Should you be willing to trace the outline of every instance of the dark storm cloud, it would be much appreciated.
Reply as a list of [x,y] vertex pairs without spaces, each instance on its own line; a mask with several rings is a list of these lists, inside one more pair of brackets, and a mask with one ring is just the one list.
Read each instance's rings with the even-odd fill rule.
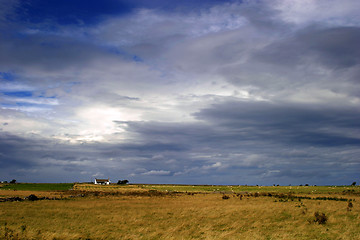
[[317,170],[311,170],[305,169],[300,170],[286,169],[280,170],[282,171],[272,173],[273,177],[279,177],[277,178],[287,177],[298,178],[302,179],[306,181],[311,181],[315,178],[326,178],[333,177],[332,174],[331,174],[327,172],[320,172]]
[[[351,114],[345,111],[333,110],[326,111],[308,110],[297,107],[295,112],[288,106],[275,106],[268,103],[254,103],[229,102],[199,111],[195,115],[204,122],[192,123],[139,122],[116,122],[122,126],[127,123],[127,132],[133,134],[132,143],[66,143],[42,138],[38,136],[22,137],[5,133],[1,133],[1,161],[2,169],[8,169],[6,176],[10,178],[15,175],[25,179],[34,179],[35,172],[38,180],[47,177],[46,173],[56,170],[56,181],[88,181],[91,176],[100,173],[105,177],[134,179],[138,182],[200,183],[215,184],[223,183],[240,184],[296,184],[308,180],[315,184],[328,183],[322,178],[328,176],[338,182],[344,182],[344,174],[355,177],[355,173],[360,166],[356,149],[359,143],[354,136],[347,136],[359,130],[359,114]],[[326,138],[332,142],[321,142],[318,138],[312,139],[322,127],[335,129],[339,128],[342,132],[332,135],[325,130]],[[309,179],[309,166],[316,175]],[[346,126],[353,126],[349,129],[342,129]]]
[[347,109],[324,106],[290,105],[283,105],[265,102],[229,102],[215,105],[211,108],[204,109],[199,112],[194,114],[198,119],[209,121],[226,129],[230,129],[234,132],[239,132],[239,136],[244,135],[244,138],[266,139],[270,141],[279,141],[283,143],[299,144],[325,146],[360,145],[360,138],[352,133],[360,130],[360,113],[356,107]]
[[280,32],[286,32],[290,25],[291,24],[286,23],[278,18],[279,12],[278,10],[269,7],[265,5],[261,6],[253,2],[249,1],[241,8],[240,8],[238,13],[245,17],[250,24],[254,27],[264,32],[270,36],[276,34]]
[[132,151],[135,150],[140,153],[143,152],[157,154],[155,153],[166,151],[175,152],[179,152],[184,151],[188,148],[181,144],[175,143],[156,143],[156,140],[155,143],[137,144],[125,144],[121,145],[121,149],[128,150]]
[[56,156],[65,160],[65,161],[69,160],[69,157],[64,157],[62,156],[71,153],[62,153],[61,155],[61,150],[56,151],[56,146],[55,142],[50,141],[50,142],[45,139],[40,138],[36,135],[24,137],[18,136],[4,132],[0,132],[0,152],[2,157],[0,158],[3,168],[24,167],[32,167],[37,166],[42,164],[41,159],[45,159],[51,157]]
[[200,140],[203,136],[204,132],[208,132],[210,134],[209,130],[210,130],[209,126],[197,123],[177,123],[157,122],[153,121],[149,122],[139,122],[133,121],[135,122],[126,122],[127,128],[130,131],[139,134],[149,140],[157,141],[162,142],[166,142],[170,140],[175,142],[184,143],[190,138],[195,138],[194,141]]
[[[207,151],[212,152],[220,151],[220,152],[237,149],[241,152],[245,146],[256,150],[260,144],[262,148],[280,145],[311,147],[342,147],[351,146],[355,147],[360,145],[360,138],[355,134],[360,128],[360,113],[356,108],[340,109],[320,106],[310,108],[300,105],[280,105],[263,102],[227,102],[222,104],[218,104],[194,114],[203,123],[175,123],[153,122],[129,122],[126,130],[138,134],[141,140],[147,143],[152,141],[152,144],[140,146],[132,145],[132,149],[158,151],[200,152]],[[284,153],[279,150],[279,156]],[[158,145],[153,142],[162,143]],[[130,147],[124,145],[125,149]]]
[[[359,95],[359,90],[358,86],[353,84],[358,82],[360,78],[360,48],[358,43],[360,40],[360,28],[356,27],[334,27],[315,25],[294,31],[282,34],[281,37],[272,37],[264,47],[260,47],[251,51],[246,59],[236,64],[228,64],[220,65],[217,72],[231,83],[240,87],[254,86],[253,92],[265,96],[271,100],[274,95],[277,101],[282,98],[286,101],[293,101],[292,97],[297,96],[296,101],[306,101],[310,98],[318,98],[322,101],[327,101],[329,94],[358,97]],[[241,59],[241,54],[237,55],[234,51],[236,58]],[[328,91],[328,93],[323,95],[321,91]],[[337,103],[340,103],[341,99],[337,99]]]
[[0,132],[0,165],[2,170],[7,170],[2,174],[2,178],[10,178],[18,175],[19,180],[34,179],[39,179],[36,181],[47,178],[47,174],[56,169],[57,173],[53,179],[48,179],[48,181],[89,181],[93,175],[99,174],[113,178],[128,177],[133,173],[137,173],[142,176],[167,176],[172,175],[180,164],[182,157],[188,153],[184,143],[177,144],[148,141],[137,141],[132,144],[127,143],[121,144],[117,143],[68,143],[55,140],[42,138],[36,135],[24,137],[18,136],[4,132]]
[[[26,181],[30,179],[34,179],[33,181],[63,182],[76,181],[77,178],[82,178],[83,181],[88,180],[95,172],[103,170],[97,167],[97,160],[101,155],[98,150],[86,146],[69,144],[50,139],[43,138],[37,135],[29,136],[18,136],[4,132],[0,132],[0,164],[3,171],[1,177],[5,179],[17,177],[19,181]],[[87,172],[83,176],[81,172]],[[91,162],[92,166],[88,166]]]
[[83,66],[98,58],[109,56],[117,56],[104,48],[99,47],[87,42],[84,42],[65,37],[54,36],[42,34],[21,34],[17,37],[4,35],[0,37],[0,63],[2,68],[6,67],[12,69],[19,69],[32,67],[52,71],[58,71],[67,68],[78,68]]
[[[24,159],[23,152],[20,147],[24,147],[27,143],[26,139],[16,136],[9,134],[0,134],[0,165],[2,169],[5,169],[9,167],[20,167],[24,166],[25,167],[33,165],[27,160],[29,159]],[[32,144],[31,148],[34,147]],[[26,146],[29,147],[31,146]]]
[[[155,162],[150,160],[153,151],[149,151],[140,162],[146,167],[155,166],[159,169],[173,173],[173,180],[184,181],[198,177],[196,181],[205,181],[200,177],[204,174],[211,174],[209,181],[231,181],[228,175],[243,183],[264,184],[270,184],[276,182],[284,184],[295,183],[303,183],[308,180],[320,184],[326,184],[325,178],[343,182],[346,175],[355,177],[360,164],[355,153],[357,148],[360,144],[360,139],[353,133],[359,131],[359,113],[353,114],[352,109],[348,111],[332,109],[317,109],[309,110],[299,105],[293,110],[294,106],[277,106],[267,103],[249,103],[230,102],[220,105],[215,105],[211,108],[205,109],[195,114],[203,123],[129,122],[127,131],[139,134],[139,142],[164,142],[187,146],[183,150],[173,154],[165,148],[157,152],[167,159],[172,158],[182,161],[173,170],[164,159],[159,159]],[[311,175],[308,168],[312,168]],[[340,174],[339,169],[343,169]]]
[[256,58],[261,61],[265,61],[269,63],[282,65],[283,66],[289,66],[302,64],[312,58],[314,62],[319,62],[330,68],[347,68],[352,67],[360,63],[360,48],[359,44],[360,38],[360,28],[356,27],[340,27],[323,29],[321,28],[312,27],[299,31],[296,35],[276,43],[270,45],[256,54]]

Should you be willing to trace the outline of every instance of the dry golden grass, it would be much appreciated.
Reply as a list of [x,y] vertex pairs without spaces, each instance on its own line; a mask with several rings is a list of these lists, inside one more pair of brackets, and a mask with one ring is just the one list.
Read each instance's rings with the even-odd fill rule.
[[122,191],[120,192],[133,191],[149,191],[146,189],[142,188],[138,185],[118,185],[114,184],[108,185],[103,185],[87,184],[81,183],[83,184],[75,184],[73,188],[74,190],[87,191],[96,191],[113,192]]
[[[122,196],[80,197],[69,200],[51,200],[15,202],[6,202],[0,203],[0,239],[360,239],[359,197],[350,196],[356,200],[351,211],[347,211],[348,203],[339,201],[325,201],[309,200],[281,202],[272,197],[244,197],[240,199],[234,195],[230,195],[230,199],[224,200],[221,194],[198,194],[192,195],[182,194],[180,195],[152,196]],[[316,210],[325,213],[329,221],[323,226],[313,222]]]
[[[32,194],[34,194],[34,191],[23,191],[5,190],[0,190],[0,198],[5,197],[26,197]],[[41,197],[58,197],[65,194],[65,192],[59,191],[59,192],[41,191],[36,191],[36,196]]]

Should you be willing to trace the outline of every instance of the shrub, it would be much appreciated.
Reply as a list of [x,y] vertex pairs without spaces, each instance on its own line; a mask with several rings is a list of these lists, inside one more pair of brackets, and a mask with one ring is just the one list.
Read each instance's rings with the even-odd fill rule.
[[302,209],[301,213],[304,215],[307,213],[307,208],[306,207]]
[[319,213],[317,210],[314,214],[315,220],[314,218],[314,222],[317,222],[319,224],[326,224],[326,223],[328,219],[328,217],[324,214],[326,213]]
[[230,199],[230,197],[226,195],[224,195],[223,194],[222,199]]
[[31,201],[35,201],[40,199],[36,196],[37,195],[32,194],[28,196],[27,199]]
[[119,185],[123,185],[129,183],[129,181],[127,180],[118,180],[117,184]]
[[348,201],[347,211],[351,211],[352,207],[353,207],[352,201]]

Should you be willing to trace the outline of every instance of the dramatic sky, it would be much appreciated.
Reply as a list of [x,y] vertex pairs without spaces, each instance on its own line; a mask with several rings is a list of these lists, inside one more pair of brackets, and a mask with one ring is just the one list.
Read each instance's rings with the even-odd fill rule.
[[109,178],[114,182],[120,179],[127,179],[133,183],[238,184],[280,185],[299,184],[350,184],[360,178],[360,0],[291,0],[255,1],[187,0],[178,1],[162,0],[0,0],[0,180],[16,180],[22,182],[57,182],[92,181],[94,177]]

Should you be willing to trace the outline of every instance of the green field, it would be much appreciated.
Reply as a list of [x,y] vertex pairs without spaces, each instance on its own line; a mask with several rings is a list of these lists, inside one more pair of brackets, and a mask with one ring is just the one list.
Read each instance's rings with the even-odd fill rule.
[[72,189],[74,185],[73,183],[18,183],[14,184],[4,184],[0,185],[0,189],[7,190],[27,191],[64,191]]

